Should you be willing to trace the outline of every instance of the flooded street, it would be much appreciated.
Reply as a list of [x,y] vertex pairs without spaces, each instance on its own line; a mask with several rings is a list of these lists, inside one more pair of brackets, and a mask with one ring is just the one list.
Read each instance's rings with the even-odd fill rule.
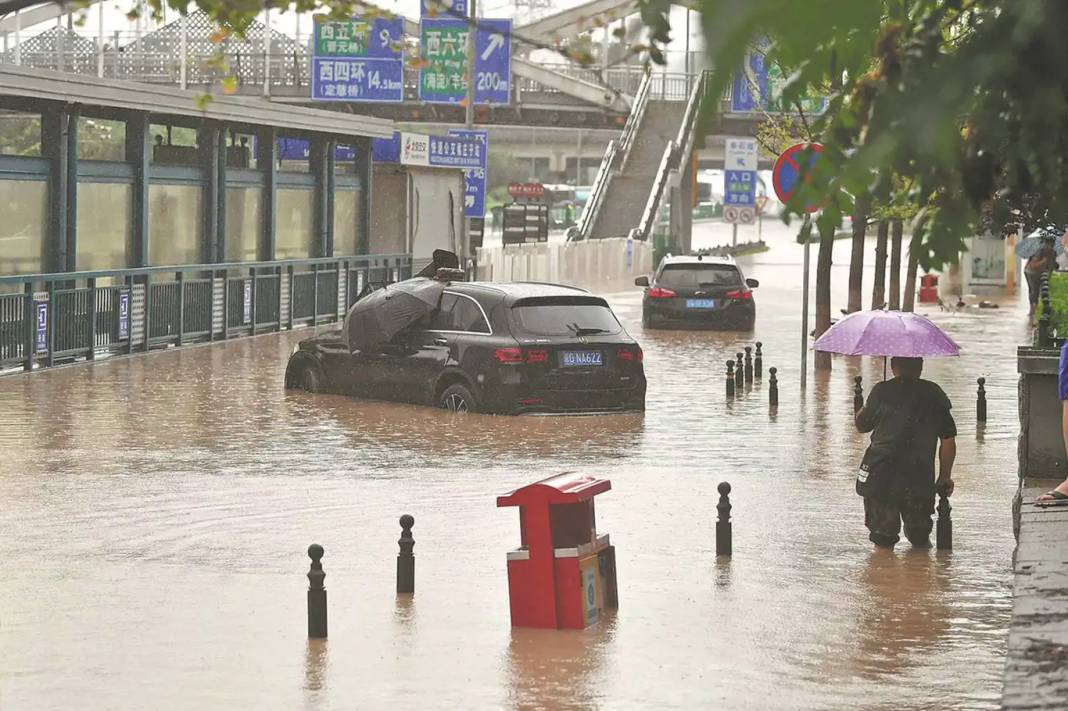
[[[0,603],[0,709],[384,708],[993,708],[999,703],[1011,590],[1011,499],[1016,487],[1017,383],[1015,347],[1027,338],[1026,305],[1007,299],[1001,309],[943,313],[922,308],[963,346],[962,358],[927,362],[924,375],[942,385],[952,400],[959,431],[953,507],[956,550],[873,553],[852,479],[867,440],[852,425],[853,375],[863,375],[865,392],[882,376],[882,360],[837,357],[831,374],[810,375],[807,393],[799,393],[801,254],[790,230],[765,224],[771,251],[740,260],[747,276],[759,279],[755,334],[642,331],[639,289],[608,297],[626,327],[643,345],[649,386],[645,415],[564,418],[452,416],[440,410],[283,391],[283,370],[291,348],[308,330],[0,379],[0,555],[6,563]],[[609,477],[613,490],[597,498],[598,532],[609,532],[618,551],[619,612],[584,632],[511,630],[504,554],[520,542],[516,510],[495,508],[496,495],[569,468]],[[307,545],[323,544],[330,619],[329,641],[306,640]],[[724,362],[756,339],[764,342],[764,380],[732,402],[724,397]],[[400,602],[394,592],[399,515],[415,515],[416,595]],[[726,480],[733,486],[734,556],[718,564],[714,555],[716,484]],[[836,243],[833,310],[844,308],[849,240]],[[975,378],[987,377],[989,423],[975,425]],[[780,407],[769,414],[766,370],[779,369]],[[723,241],[722,225],[695,226],[697,247]],[[870,249],[863,302],[871,302]]]

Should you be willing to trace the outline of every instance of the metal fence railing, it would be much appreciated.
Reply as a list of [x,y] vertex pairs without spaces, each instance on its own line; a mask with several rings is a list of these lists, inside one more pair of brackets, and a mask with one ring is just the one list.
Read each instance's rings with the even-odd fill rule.
[[296,326],[338,322],[366,287],[394,282],[411,276],[411,255],[372,255],[272,262],[212,264],[0,277],[0,371],[27,370],[73,361],[289,329]]

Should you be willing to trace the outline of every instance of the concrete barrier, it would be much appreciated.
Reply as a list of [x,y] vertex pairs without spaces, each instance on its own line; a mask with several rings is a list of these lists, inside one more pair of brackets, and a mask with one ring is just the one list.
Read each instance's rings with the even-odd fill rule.
[[652,246],[648,242],[619,238],[566,243],[542,243],[479,248],[477,279],[485,281],[539,281],[565,284],[602,292],[618,291],[632,287],[635,277],[651,274],[653,262]]

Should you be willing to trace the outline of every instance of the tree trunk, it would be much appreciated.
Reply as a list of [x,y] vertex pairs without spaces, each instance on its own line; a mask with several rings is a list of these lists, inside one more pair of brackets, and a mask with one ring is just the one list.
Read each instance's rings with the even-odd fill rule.
[[[819,337],[830,327],[831,315],[831,272],[835,229],[833,225],[821,225],[816,278],[815,338]],[[817,370],[831,370],[831,354],[822,352],[815,352],[815,366]]]
[[871,205],[870,195],[864,194],[856,197],[853,215],[852,230],[852,250],[849,270],[847,312],[851,313],[862,310],[862,296],[864,255],[867,221]]
[[885,294],[885,279],[889,230],[889,222],[884,219],[879,222],[877,228],[877,241],[874,270],[875,270],[871,305],[871,309],[881,309],[886,305]]
[[908,266],[903,297],[902,310],[910,312],[914,310],[916,290],[916,283],[918,267],[918,245],[910,243]]
[[891,249],[888,306],[890,310],[900,310],[900,282],[903,224],[902,219],[893,219],[891,226]]

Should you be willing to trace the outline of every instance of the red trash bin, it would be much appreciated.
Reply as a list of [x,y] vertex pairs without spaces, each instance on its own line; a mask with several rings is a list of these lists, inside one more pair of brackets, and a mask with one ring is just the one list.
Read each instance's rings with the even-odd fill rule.
[[582,629],[596,622],[604,609],[618,607],[614,546],[610,544],[608,534],[597,534],[593,498],[611,488],[610,480],[574,473],[562,473],[520,488],[497,498],[497,507],[518,506],[520,510],[521,547],[506,554],[512,626],[560,629]]

